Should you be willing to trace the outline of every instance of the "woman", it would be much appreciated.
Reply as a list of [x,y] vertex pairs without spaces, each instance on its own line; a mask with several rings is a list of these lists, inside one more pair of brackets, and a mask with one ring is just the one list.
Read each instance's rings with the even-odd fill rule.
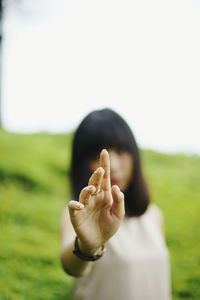
[[69,201],[68,208],[64,209],[61,220],[61,260],[64,270],[72,276],[76,277],[73,289],[73,296],[75,300],[170,300],[170,282],[169,257],[163,233],[163,219],[161,211],[155,204],[150,204],[148,189],[142,171],[139,150],[133,134],[129,126],[119,114],[109,108],[91,112],[83,120],[75,132],[72,149],[71,178],[72,195],[74,200]]

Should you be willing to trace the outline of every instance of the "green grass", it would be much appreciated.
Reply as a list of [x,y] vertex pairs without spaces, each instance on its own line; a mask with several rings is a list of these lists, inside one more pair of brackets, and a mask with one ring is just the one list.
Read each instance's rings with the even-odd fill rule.
[[[64,273],[61,267],[59,259],[59,230],[60,214],[65,203],[69,196],[68,171],[71,154],[70,148],[71,142],[71,135],[52,135],[45,133],[30,135],[22,135],[5,132],[1,130],[0,135],[0,280],[0,300],[17,299],[70,299],[70,287],[73,279]],[[200,157],[180,154],[170,155],[143,149],[142,154],[144,171],[149,184],[152,200],[162,208],[165,219],[166,238],[170,253],[173,290],[173,300],[182,299],[200,299],[200,228],[199,224],[200,202]]]

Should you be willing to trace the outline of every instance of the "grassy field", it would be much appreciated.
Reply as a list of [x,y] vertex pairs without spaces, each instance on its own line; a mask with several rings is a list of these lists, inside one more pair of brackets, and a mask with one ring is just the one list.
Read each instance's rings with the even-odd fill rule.
[[[59,258],[59,223],[61,210],[69,197],[68,171],[71,152],[70,153],[71,135],[51,135],[43,133],[32,135],[20,135],[0,131],[0,300],[19,299],[64,299],[70,299],[70,287],[73,279],[65,274],[61,268]],[[173,300],[182,299],[200,299],[200,183],[200,156],[188,156],[181,154],[169,155],[143,149],[142,154],[144,170],[149,184],[153,202],[157,203],[162,208],[165,219],[166,237],[171,257]]]

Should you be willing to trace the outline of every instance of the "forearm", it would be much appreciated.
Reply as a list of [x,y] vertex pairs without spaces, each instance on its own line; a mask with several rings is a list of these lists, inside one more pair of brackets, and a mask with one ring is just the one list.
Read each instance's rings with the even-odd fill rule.
[[91,269],[93,262],[91,262],[85,261],[81,259],[73,254],[74,244],[74,242],[71,242],[71,243],[62,247],[60,257],[62,266],[65,272],[70,275],[76,277],[80,277],[85,275],[89,273]]

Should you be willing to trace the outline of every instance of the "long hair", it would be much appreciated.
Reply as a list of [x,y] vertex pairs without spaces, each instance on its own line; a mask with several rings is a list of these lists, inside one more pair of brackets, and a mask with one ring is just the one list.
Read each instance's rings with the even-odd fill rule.
[[98,157],[103,148],[129,152],[133,159],[134,164],[132,180],[130,184],[124,193],[125,197],[125,208],[126,216],[141,216],[146,210],[149,203],[149,192],[142,172],[140,154],[133,132],[123,118],[117,113],[111,109],[105,108],[106,109],[96,110],[88,114],[81,122],[74,134],[72,145],[72,155],[70,173],[71,187],[73,199],[78,200],[81,189],[88,185],[88,181],[91,175],[91,171],[89,167],[89,162],[93,159]]

